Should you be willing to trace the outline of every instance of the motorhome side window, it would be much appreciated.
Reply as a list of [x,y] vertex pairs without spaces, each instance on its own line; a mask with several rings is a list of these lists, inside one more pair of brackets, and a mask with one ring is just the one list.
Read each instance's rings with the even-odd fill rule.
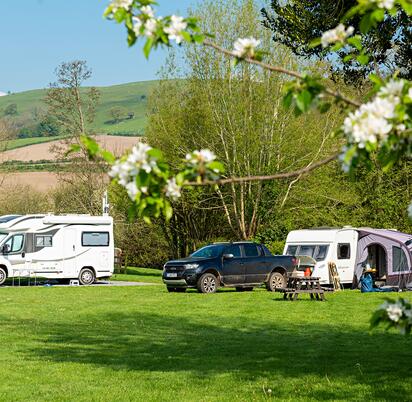
[[393,254],[392,264],[393,264],[392,268],[393,272],[397,272],[408,271],[408,265],[406,257],[404,251],[399,247],[393,246],[392,250]]
[[16,253],[20,251],[23,247],[24,239],[24,235],[20,234],[18,234],[9,238],[5,243],[8,247],[9,253]]
[[82,246],[99,247],[105,246],[109,246],[109,232],[83,232],[82,235]]
[[350,244],[348,243],[339,243],[338,246],[338,259],[350,259]]
[[52,247],[52,236],[50,235],[36,235],[35,238],[35,246],[38,247]]

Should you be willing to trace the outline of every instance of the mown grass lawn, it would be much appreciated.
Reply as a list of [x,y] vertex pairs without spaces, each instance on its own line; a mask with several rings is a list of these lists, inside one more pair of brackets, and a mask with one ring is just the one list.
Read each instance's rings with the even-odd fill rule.
[[383,299],[382,295],[372,294],[364,295],[351,291],[327,295],[326,303],[303,300],[295,302],[282,301],[279,294],[273,294],[260,289],[253,292],[237,293],[227,289],[212,295],[202,295],[192,291],[170,295],[162,285],[140,287],[73,287],[1,288],[0,335],[3,348],[0,358],[1,381],[0,400],[151,401],[320,400],[412,400],[412,339],[379,330],[369,335],[367,322],[371,312]]

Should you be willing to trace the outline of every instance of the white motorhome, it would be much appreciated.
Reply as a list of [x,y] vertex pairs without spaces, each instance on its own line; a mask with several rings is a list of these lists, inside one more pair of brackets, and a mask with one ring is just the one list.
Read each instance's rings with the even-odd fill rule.
[[23,216],[11,215],[0,217],[0,285],[4,283],[7,278],[20,277],[30,277],[56,279],[78,279],[80,283],[86,285],[91,284],[98,278],[107,278],[113,274],[114,262],[113,218],[109,216],[69,215],[59,215],[27,215]]
[[340,277],[341,283],[357,285],[364,268],[367,264],[376,269],[376,279],[390,285],[404,286],[412,280],[412,235],[404,233],[391,229],[381,229],[344,227],[339,229],[308,229],[292,231],[288,234],[283,254],[298,256],[311,256],[316,262],[312,275],[320,278],[321,284],[330,284],[328,262],[335,263]]

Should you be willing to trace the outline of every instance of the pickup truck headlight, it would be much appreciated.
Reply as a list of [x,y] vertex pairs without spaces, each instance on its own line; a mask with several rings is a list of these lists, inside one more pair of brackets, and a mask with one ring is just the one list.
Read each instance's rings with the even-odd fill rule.
[[186,270],[193,270],[198,268],[199,266],[199,264],[187,264],[184,266]]

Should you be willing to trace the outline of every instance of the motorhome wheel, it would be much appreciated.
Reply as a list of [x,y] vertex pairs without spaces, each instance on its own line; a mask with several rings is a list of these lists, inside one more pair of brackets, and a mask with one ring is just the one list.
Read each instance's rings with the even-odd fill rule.
[[2,268],[0,268],[0,285],[3,285],[7,278],[7,276],[6,271]]
[[92,269],[87,268],[83,268],[85,269],[82,269],[79,276],[79,280],[82,286],[83,285],[91,285],[95,280],[95,275]]

